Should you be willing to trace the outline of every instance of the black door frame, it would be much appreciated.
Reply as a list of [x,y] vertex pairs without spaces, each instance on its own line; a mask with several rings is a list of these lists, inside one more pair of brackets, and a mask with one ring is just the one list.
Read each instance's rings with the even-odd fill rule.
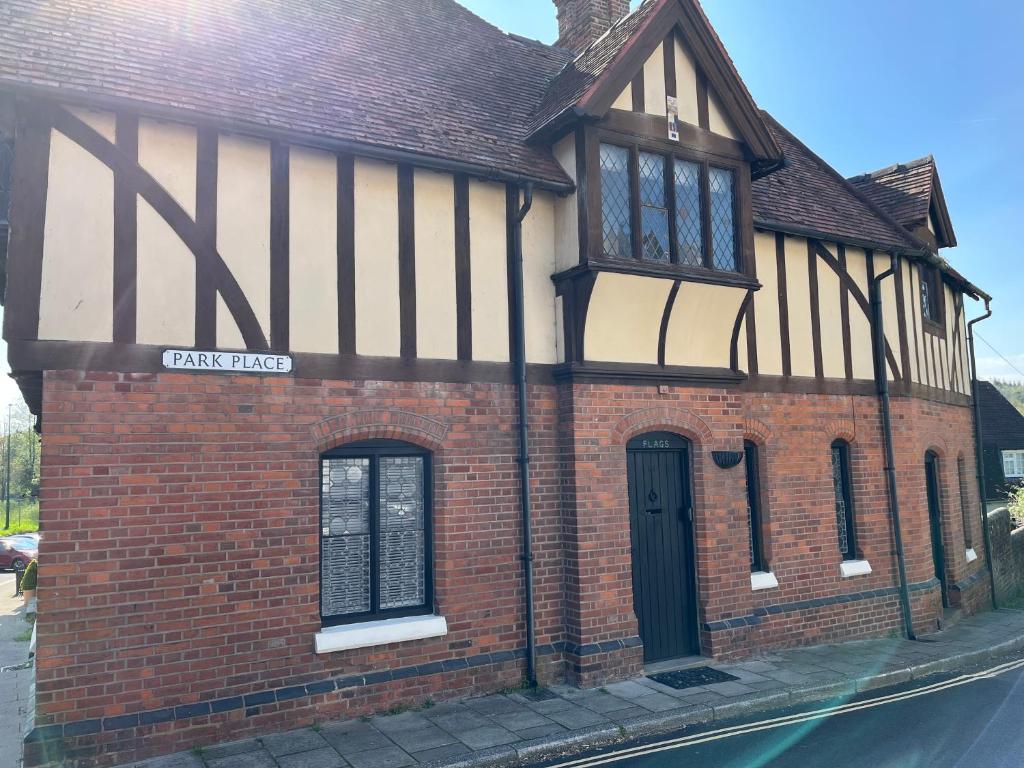
[[[637,435],[628,441],[626,447],[626,461],[630,461],[629,455],[635,453],[672,453],[677,455],[679,464],[679,476],[684,502],[681,523],[683,551],[687,560],[683,574],[683,590],[687,594],[689,607],[682,617],[686,628],[685,638],[690,650],[681,652],[680,657],[702,653],[700,634],[700,612],[698,600],[699,582],[697,567],[696,541],[694,520],[693,443],[686,437],[673,432],[661,430]],[[639,622],[639,609],[636,598],[637,578],[639,563],[634,527],[632,504],[632,489],[627,488],[627,500],[630,506],[631,569],[633,590],[634,610]],[[645,642],[645,662],[647,654],[647,647]]]
[[942,604],[944,608],[949,607],[945,552],[942,535],[943,531],[942,520],[940,461],[939,455],[930,449],[925,456],[926,490],[929,524],[929,529],[934,569],[941,588]]

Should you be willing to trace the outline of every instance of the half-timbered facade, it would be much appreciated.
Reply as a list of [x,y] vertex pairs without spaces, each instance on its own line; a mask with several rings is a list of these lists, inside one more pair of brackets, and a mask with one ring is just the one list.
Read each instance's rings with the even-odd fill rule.
[[[11,368],[43,432],[36,725],[28,740],[28,762],[112,763],[246,733],[510,686],[526,676],[590,685],[638,673],[644,664],[689,656],[738,656],[768,648],[938,627],[956,611],[978,611],[989,597],[973,441],[966,301],[989,298],[938,255],[957,243],[932,158],[846,180],[753,102],[696,1],[648,0],[630,14],[626,0],[556,0],[562,39],[553,47],[501,33],[450,0],[359,0],[271,5],[244,0],[200,5],[171,0],[154,16],[150,4],[13,0],[0,49],[0,128],[13,158],[4,322]],[[887,448],[894,454],[895,494],[887,489]]]

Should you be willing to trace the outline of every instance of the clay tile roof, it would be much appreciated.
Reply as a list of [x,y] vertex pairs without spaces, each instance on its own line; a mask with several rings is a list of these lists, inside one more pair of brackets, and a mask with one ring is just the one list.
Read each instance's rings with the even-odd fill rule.
[[845,179],[798,140],[767,113],[763,113],[768,127],[783,150],[786,160],[785,167],[755,181],[752,186],[752,202],[755,222],[785,226],[830,235],[846,243],[916,251],[920,250],[920,245],[911,240],[901,227],[890,221],[859,194]]
[[524,129],[550,82],[571,57],[571,53],[504,33],[451,0],[62,0],[5,0],[0,6],[0,84],[58,90],[73,95],[176,109],[210,118],[341,141],[382,146],[486,167],[567,186],[571,183],[547,149],[527,146]]
[[871,173],[849,178],[850,182],[877,205],[881,207],[903,226],[911,228],[924,222],[928,217],[935,175],[935,164],[931,155],[909,163],[894,165]]
[[647,0],[635,10],[618,21],[600,38],[593,43],[565,66],[552,81],[530,122],[528,133],[532,134],[577,104],[588,90],[596,83],[643,24],[654,15],[654,11],[665,4],[664,0]]
[[1004,450],[1024,450],[1024,417],[1002,394],[991,382],[978,380],[978,403],[985,444],[994,444]]

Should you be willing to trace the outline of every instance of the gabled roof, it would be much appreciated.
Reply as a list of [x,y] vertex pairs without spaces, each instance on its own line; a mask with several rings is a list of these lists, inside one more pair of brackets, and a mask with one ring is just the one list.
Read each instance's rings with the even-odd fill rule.
[[978,380],[978,402],[984,442],[987,445],[996,445],[1001,450],[1024,450],[1024,417],[1000,392],[991,382]]
[[7,0],[0,5],[0,89],[34,89],[72,100],[99,100],[195,118],[369,146],[380,146],[515,174],[568,188],[572,183],[546,148],[526,145],[524,128],[551,81],[573,55],[569,52],[506,34],[450,0]]
[[850,182],[903,226],[910,230],[927,225],[929,214],[934,213],[937,241],[941,247],[955,247],[956,241],[933,157],[929,155],[909,163],[899,164],[850,178]]
[[614,101],[661,42],[675,29],[689,49],[753,155],[766,167],[781,162],[782,154],[730,58],[696,0],[645,0],[638,8],[611,27],[609,31],[568,63],[552,82],[531,121],[529,132],[533,138],[544,138],[556,133],[567,122],[580,117],[603,118]]
[[786,163],[783,168],[752,182],[752,203],[755,223],[772,226],[798,234],[825,235],[848,244],[873,248],[917,251],[921,248],[902,228],[882,215],[837,172],[765,112],[766,123],[785,154]]

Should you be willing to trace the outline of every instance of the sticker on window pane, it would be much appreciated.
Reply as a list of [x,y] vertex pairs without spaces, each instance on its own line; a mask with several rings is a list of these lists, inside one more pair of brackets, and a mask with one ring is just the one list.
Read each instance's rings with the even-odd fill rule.
[[735,247],[735,236],[733,186],[733,173],[729,170],[711,167],[709,171],[709,181],[711,212],[711,228],[713,263],[715,269],[727,271],[737,271]]
[[665,175],[664,168],[665,159],[660,155],[648,153],[639,153],[639,185],[641,208],[642,242],[642,258],[649,261],[666,262],[670,260],[668,211],[666,207]]
[[600,145],[600,162],[602,193],[603,247],[605,255],[622,258],[632,258],[632,236],[630,210],[629,154],[627,149],[610,145]]
[[694,163],[676,160],[674,169],[676,206],[675,217],[679,263],[691,266],[703,266],[702,225],[700,205],[699,166]]
[[424,459],[419,456],[403,457],[381,457],[380,462],[380,557],[379,561],[380,605],[381,610],[422,605],[425,599],[424,573],[425,569],[424,504]]

